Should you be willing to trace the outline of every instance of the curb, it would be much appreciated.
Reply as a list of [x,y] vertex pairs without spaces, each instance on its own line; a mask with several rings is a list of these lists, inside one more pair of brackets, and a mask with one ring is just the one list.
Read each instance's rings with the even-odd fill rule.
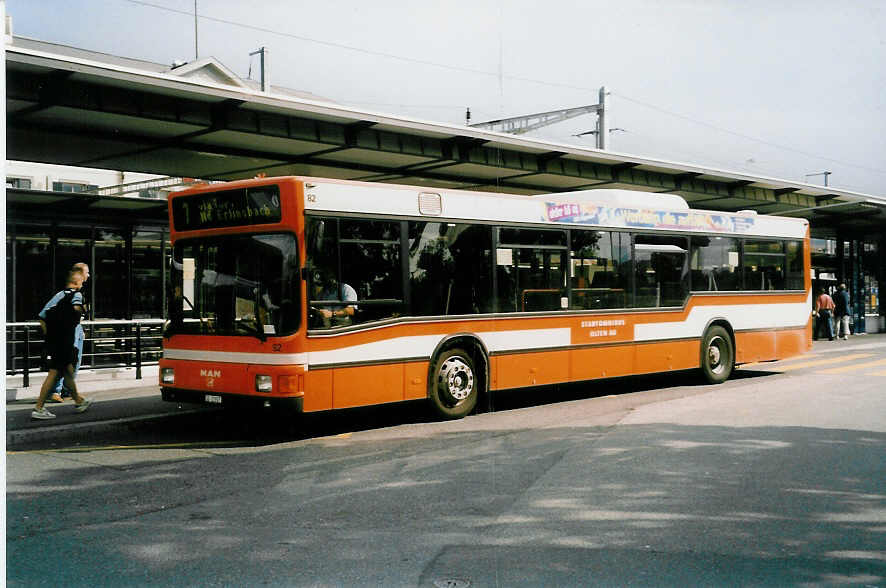
[[204,408],[197,408],[171,413],[158,413],[100,421],[93,421],[81,423],[73,423],[61,425],[37,427],[7,431],[6,440],[7,449],[14,446],[36,441],[56,441],[68,438],[72,434],[78,434],[78,440],[87,439],[104,434],[125,430],[135,425],[150,422],[155,423],[208,412]]
[[[126,389],[155,386],[159,385],[158,370],[157,366],[151,366],[142,369],[142,379],[135,379],[135,368],[130,368],[88,371],[84,370],[76,379],[78,390],[82,393],[89,393],[99,391],[111,391],[117,389]],[[6,376],[6,403],[30,400],[36,400],[43,382],[46,377],[46,372],[31,372],[30,377],[30,387],[21,386],[21,376]]]

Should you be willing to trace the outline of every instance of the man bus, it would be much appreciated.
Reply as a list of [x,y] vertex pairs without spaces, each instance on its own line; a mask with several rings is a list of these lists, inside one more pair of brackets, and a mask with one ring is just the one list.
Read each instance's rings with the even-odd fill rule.
[[172,244],[171,301],[160,376],[164,400],[224,404],[250,402],[269,407],[286,406],[309,412],[426,398],[442,418],[459,418],[471,413],[481,395],[498,390],[696,368],[710,384],[726,381],[737,363],[779,360],[811,349],[809,225],[802,219],[690,209],[681,196],[606,189],[534,196],[519,196],[288,176],[217,184],[171,194],[169,207]]

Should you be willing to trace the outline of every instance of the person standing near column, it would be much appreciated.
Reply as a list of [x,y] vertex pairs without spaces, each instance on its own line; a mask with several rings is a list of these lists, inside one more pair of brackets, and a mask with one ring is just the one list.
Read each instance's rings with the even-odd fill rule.
[[836,337],[844,340],[848,340],[850,316],[850,302],[848,292],[845,284],[841,283],[834,297],[834,310],[835,332]]
[[834,302],[824,289],[819,289],[819,295],[816,300],[815,305],[815,310],[817,314],[819,331],[823,328],[827,334],[828,340],[833,341],[834,339],[833,325],[831,320],[834,307]]

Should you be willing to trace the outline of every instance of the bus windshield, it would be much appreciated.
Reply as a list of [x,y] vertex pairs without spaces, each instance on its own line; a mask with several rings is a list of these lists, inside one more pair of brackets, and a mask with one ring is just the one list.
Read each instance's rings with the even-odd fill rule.
[[263,340],[267,337],[291,334],[297,330],[300,317],[298,256],[295,235],[287,233],[277,233],[183,240],[175,244],[173,253],[169,310],[170,318],[169,334],[234,335],[258,337]]

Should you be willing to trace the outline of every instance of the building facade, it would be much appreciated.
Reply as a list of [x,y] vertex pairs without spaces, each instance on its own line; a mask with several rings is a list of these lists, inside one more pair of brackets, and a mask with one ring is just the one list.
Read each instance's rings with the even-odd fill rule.
[[[6,162],[7,201],[6,250],[6,322],[23,322],[36,320],[39,311],[52,294],[64,286],[67,273],[76,262],[87,262],[93,275],[85,288],[90,303],[89,320],[159,318],[163,316],[164,255],[168,248],[165,191],[155,188],[137,188],[142,185],[150,185],[157,176],[22,162]],[[98,196],[98,192],[110,186],[119,186],[121,180],[134,187],[129,196]],[[145,199],[146,194],[157,199]]]

